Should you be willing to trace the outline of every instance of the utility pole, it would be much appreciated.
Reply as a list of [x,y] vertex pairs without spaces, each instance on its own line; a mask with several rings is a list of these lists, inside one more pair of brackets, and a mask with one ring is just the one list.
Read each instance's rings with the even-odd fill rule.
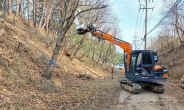
[[145,20],[145,37],[144,35],[145,44],[144,47],[145,45],[144,49],[146,50],[147,42],[147,0],[146,1],[146,7]]
[[[140,9],[146,9],[144,10],[146,10],[145,13],[145,32],[144,39],[145,43],[144,48],[146,51],[147,43],[147,17],[148,9],[152,9],[153,11],[153,8],[148,8],[148,0],[145,0],[145,6],[142,7],[144,8],[142,8],[140,4]],[[140,0],[139,1],[140,3]],[[150,3],[150,0],[149,1]],[[153,0],[152,1],[153,3]]]

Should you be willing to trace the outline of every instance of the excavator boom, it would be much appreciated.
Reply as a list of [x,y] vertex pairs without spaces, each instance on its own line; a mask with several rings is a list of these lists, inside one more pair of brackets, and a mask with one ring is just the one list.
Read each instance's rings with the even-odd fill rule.
[[129,70],[130,59],[132,51],[132,47],[130,43],[127,42],[120,39],[114,37],[110,34],[98,31],[95,31],[91,33],[93,34],[93,35],[99,38],[105,39],[113,44],[114,44],[120,47],[124,50],[127,55],[126,64],[127,62],[127,70]]

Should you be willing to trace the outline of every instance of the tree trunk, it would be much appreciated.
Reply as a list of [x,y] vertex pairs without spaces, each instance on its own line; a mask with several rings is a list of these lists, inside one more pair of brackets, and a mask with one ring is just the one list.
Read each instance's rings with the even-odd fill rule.
[[16,5],[16,16],[19,12],[19,8],[20,0],[17,0]]
[[51,74],[54,68],[55,65],[56,67],[56,63],[59,53],[59,49],[60,51],[62,41],[64,37],[63,35],[64,35],[63,31],[62,27],[63,29],[63,22],[61,22],[59,28],[58,32],[58,36],[56,44],[52,57],[50,61],[50,63],[46,69],[44,73],[45,76],[48,80],[51,76]]
[[164,45],[164,44],[161,40],[161,45],[163,49]]
[[11,16],[12,16],[12,10],[11,7],[12,9],[11,4],[12,6],[11,0],[8,0],[8,15]]
[[43,20],[45,12],[45,8],[46,0],[43,1],[42,10],[41,17],[39,21],[39,26],[37,27],[41,27]]
[[181,45],[183,45],[183,40],[182,42],[181,36],[179,32],[180,28],[178,25],[179,25],[178,20],[178,10],[176,6],[176,15],[175,19],[176,17],[175,21],[176,19],[175,23],[176,22],[175,26],[178,37]]
[[93,51],[92,56],[92,60],[94,60],[95,50],[95,44],[96,46],[95,41],[94,39],[93,48],[93,49],[92,53]]
[[[46,28],[46,31],[48,35],[48,29],[49,29],[49,21],[52,13],[53,7],[54,6],[54,2],[52,2],[52,5],[50,6],[50,9],[49,9],[49,6],[47,6],[47,9],[46,9],[48,13],[47,12],[46,19],[42,27],[43,29],[44,27]],[[45,27],[46,26],[46,27]]]
[[36,20],[37,16],[36,18],[37,12],[37,0],[33,0],[33,24],[36,29]]
[[20,5],[18,5],[20,2],[20,0],[17,0],[16,3],[16,10],[13,22],[15,25],[17,15],[18,13],[18,6]]
[[170,42],[168,40],[168,36],[165,36],[165,40],[167,44],[167,47],[170,48]]
[[27,14],[28,20],[28,24],[30,27],[30,10],[29,6],[30,8],[30,3],[29,2],[31,1],[27,0],[27,7],[28,5],[27,10]]
[[82,54],[80,58],[79,56],[79,60],[87,54],[91,49],[90,47],[90,49],[86,51],[83,55]]
[[11,9],[10,5],[11,1],[9,0],[5,0],[5,16],[7,11],[9,16],[10,14],[10,7]]
[[53,2],[52,4],[49,11],[48,16],[46,18],[46,31],[48,35],[49,27],[49,22],[53,8],[54,4]]
[[98,64],[100,60],[103,55],[103,53],[104,41],[102,41],[101,48],[99,53],[100,53],[99,57],[96,63],[97,64]]
[[44,72],[44,76],[48,79],[51,78],[51,74],[54,68],[55,65],[56,67],[56,62],[58,57],[60,48],[61,48],[61,44],[65,34],[67,34],[63,32],[63,28],[66,16],[66,14],[69,3],[70,0],[66,0],[66,2],[64,2],[64,8],[63,10],[61,19],[60,24],[58,31],[58,36],[56,44],[52,57],[48,66]]
[[[16,19],[19,12],[20,15],[21,5],[21,0],[17,0],[16,5],[16,11],[13,22],[14,22],[14,25],[16,23],[17,19]],[[28,6],[28,8],[29,8],[29,7]]]
[[96,63],[97,64],[98,64],[100,60],[102,55],[100,54]]
[[24,1],[22,0],[20,0],[20,1],[18,5],[19,9],[17,10],[19,10],[19,14],[22,16],[23,15],[22,4],[20,4]]
[[[107,59],[109,51],[110,51],[110,48],[112,44],[110,43],[107,49],[105,54],[104,59]],[[103,62],[104,64],[104,61]]]
[[84,41],[85,36],[85,34],[79,44],[74,53],[70,59],[70,60],[74,60],[73,59],[76,55],[80,48],[81,48]]

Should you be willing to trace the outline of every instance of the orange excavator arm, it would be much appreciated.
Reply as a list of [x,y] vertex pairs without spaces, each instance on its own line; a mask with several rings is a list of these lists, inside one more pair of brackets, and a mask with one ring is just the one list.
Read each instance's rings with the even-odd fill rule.
[[88,32],[89,32],[93,33],[91,34],[99,38],[100,39],[104,39],[112,43],[113,44],[114,44],[122,48],[125,52],[127,56],[126,60],[127,66],[127,70],[129,70],[130,59],[132,51],[132,47],[130,43],[127,42],[114,37],[110,34],[102,32],[103,31],[99,31],[90,26],[90,28],[88,25],[88,28],[83,30],[82,32],[82,28],[80,32],[77,32],[80,34],[84,34]]

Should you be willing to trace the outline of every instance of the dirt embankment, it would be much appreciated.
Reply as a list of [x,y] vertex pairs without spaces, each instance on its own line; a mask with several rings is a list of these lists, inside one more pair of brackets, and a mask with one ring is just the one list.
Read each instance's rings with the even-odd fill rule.
[[[52,78],[48,80],[42,77],[42,74],[46,67],[52,54],[53,48],[46,48],[48,43],[51,38],[45,34],[23,23],[18,21],[16,24],[12,24],[6,21],[7,22],[1,22],[0,33],[0,109],[45,109],[49,110],[58,109],[90,109],[101,110],[102,108],[112,110],[110,109],[116,108],[118,101],[119,93],[120,89],[116,79],[112,80],[109,72],[101,69],[97,66],[93,65],[91,66],[87,66],[83,63],[75,59],[72,61],[68,58],[66,56],[60,55],[57,62],[57,65],[52,74]],[[86,79],[81,79],[77,74],[87,74],[91,77]]]
[[161,51],[157,53],[160,55],[159,56],[159,60],[158,64],[162,65],[166,65],[166,66],[169,71],[169,76],[173,78],[178,79],[180,80],[183,75],[184,77],[184,46],[182,46],[177,49],[172,50],[164,52],[164,53],[162,52],[162,54],[160,54],[158,53],[161,53]]

